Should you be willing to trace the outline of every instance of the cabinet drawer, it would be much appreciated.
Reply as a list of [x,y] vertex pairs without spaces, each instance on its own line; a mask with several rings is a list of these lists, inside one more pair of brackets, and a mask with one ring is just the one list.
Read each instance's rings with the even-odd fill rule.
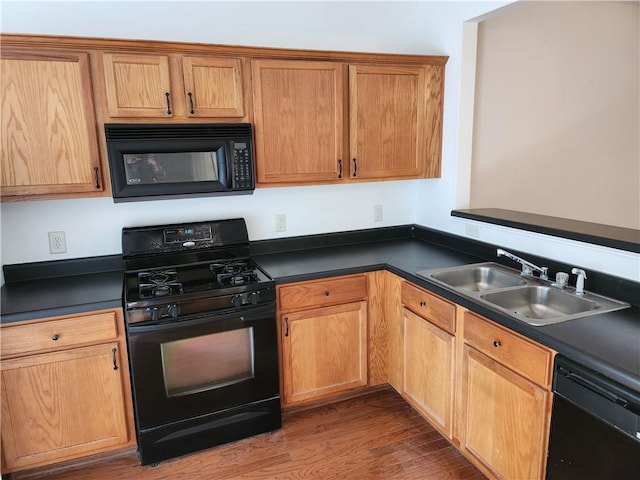
[[3,327],[1,333],[2,356],[6,357],[31,353],[41,351],[49,351],[83,344],[87,344],[116,339],[118,337],[117,318],[115,310],[101,313],[71,317],[14,326]]
[[456,325],[455,320],[455,305],[435,295],[416,287],[411,284],[404,282],[402,286],[402,302],[405,307],[451,334],[455,334]]
[[552,374],[552,366],[553,352],[522,337],[469,312],[464,313],[464,341],[468,344],[509,368],[543,387],[550,387]]
[[367,296],[367,283],[365,274],[313,281],[301,282],[280,287],[278,291],[278,300],[281,311],[285,311],[320,306],[344,303],[365,299]]

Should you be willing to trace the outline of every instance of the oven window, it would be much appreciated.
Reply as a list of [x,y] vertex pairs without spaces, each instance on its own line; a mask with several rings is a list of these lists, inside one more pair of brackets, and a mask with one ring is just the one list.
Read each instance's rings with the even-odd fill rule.
[[152,153],[139,153],[123,154],[123,158],[127,185],[139,185],[161,183],[172,183],[206,181],[219,181],[219,162],[223,160],[224,148],[220,147],[216,151],[198,152]]
[[168,397],[187,395],[213,389],[240,382],[254,377],[254,349],[253,328],[240,329],[175,341],[161,344],[162,360],[166,392]]

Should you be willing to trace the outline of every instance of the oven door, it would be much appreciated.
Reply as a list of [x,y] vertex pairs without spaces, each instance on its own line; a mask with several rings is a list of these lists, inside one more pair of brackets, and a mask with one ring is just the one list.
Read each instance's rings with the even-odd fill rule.
[[128,325],[128,341],[136,416],[139,430],[143,430],[279,396],[279,382],[275,304],[265,306],[249,307],[217,314],[212,313],[180,317],[165,324],[147,326],[140,324]]

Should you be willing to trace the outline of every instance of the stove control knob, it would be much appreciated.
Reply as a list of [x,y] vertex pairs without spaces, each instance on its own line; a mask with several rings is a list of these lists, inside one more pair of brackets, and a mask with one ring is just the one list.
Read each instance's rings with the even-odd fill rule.
[[180,309],[179,305],[175,304],[171,304],[167,306],[167,312],[171,317],[175,318],[179,316],[180,314]]
[[234,295],[231,299],[231,303],[234,307],[238,307],[242,306],[243,302],[242,295],[238,294],[239,295]]
[[156,307],[151,307],[146,310],[148,311],[150,318],[150,320],[155,321],[159,319],[160,315],[160,310]]
[[251,292],[248,296],[248,300],[251,304],[256,305],[259,301],[260,295],[259,297],[259,292]]

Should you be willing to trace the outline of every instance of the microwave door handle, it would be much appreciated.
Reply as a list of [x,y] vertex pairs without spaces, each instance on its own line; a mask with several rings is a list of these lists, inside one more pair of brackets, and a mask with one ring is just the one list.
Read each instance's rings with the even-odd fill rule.
[[233,140],[228,142],[229,148],[229,152],[227,160],[224,166],[225,167],[226,181],[227,189],[233,189],[234,187],[233,183],[234,169],[234,159],[235,161],[234,154],[235,150],[234,149],[234,144]]

